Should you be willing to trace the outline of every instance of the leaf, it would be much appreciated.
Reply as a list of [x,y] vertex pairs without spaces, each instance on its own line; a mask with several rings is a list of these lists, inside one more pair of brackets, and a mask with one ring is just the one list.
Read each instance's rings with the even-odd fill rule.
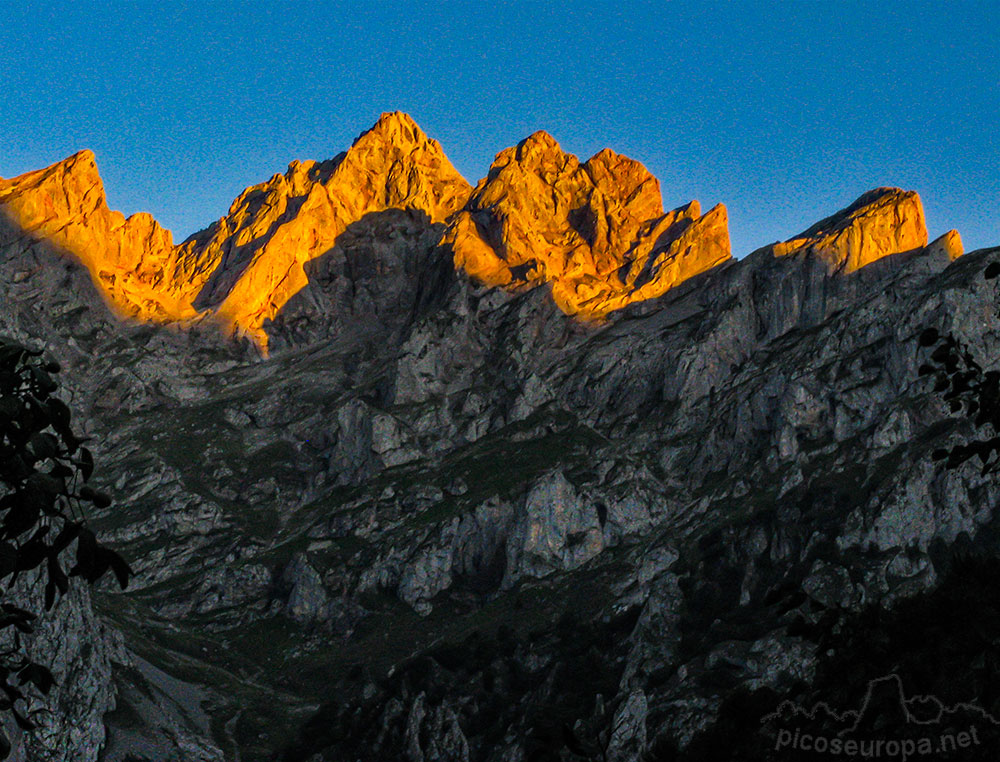
[[54,677],[50,670],[38,663],[31,662],[24,667],[18,674],[19,681],[21,685],[29,683],[33,684],[38,690],[47,695],[56,682]]
[[82,526],[79,522],[70,522],[65,525],[57,536],[52,545],[52,552],[57,555],[67,548],[72,541],[78,537]]
[[0,346],[0,367],[9,370],[13,370],[21,360],[24,354],[24,350],[21,346],[11,343],[5,343]]
[[111,568],[111,558],[114,554],[109,550],[102,546],[98,546],[95,552],[93,565],[90,571],[90,575],[84,578],[91,584],[95,583],[103,577]]
[[950,347],[946,345],[941,345],[934,350],[931,355],[931,359],[940,363],[952,356]]
[[29,371],[37,394],[42,399],[46,398],[59,387],[57,383],[41,368],[37,366],[32,366]]
[[33,493],[23,494],[21,501],[9,510],[4,518],[3,527],[4,531],[8,537],[15,538],[33,527],[37,522],[41,512],[41,503],[36,499],[37,495]]
[[45,402],[52,422],[54,427],[59,428],[67,428],[71,420],[71,412],[67,405],[58,398],[52,397]]
[[5,540],[0,543],[0,580],[17,570],[17,551],[13,545]]
[[[48,475],[62,481],[64,486],[65,480],[73,477],[74,471],[63,463],[57,462],[49,470]],[[60,489],[60,493],[64,493],[65,489]]]
[[0,417],[4,417],[10,419],[17,419],[20,415],[24,406],[19,398],[12,396],[2,396],[0,399]]
[[66,594],[68,590],[68,577],[62,569],[58,561],[57,554],[50,553],[48,557],[48,574],[51,581],[61,594]]
[[12,604],[6,603],[0,604],[0,608],[6,613],[18,616],[27,620],[34,620],[37,616],[31,612]]
[[4,370],[0,372],[0,394],[7,394],[14,393],[20,387],[22,382],[21,378],[18,374],[8,370]]
[[49,473],[35,473],[27,479],[25,486],[35,491],[40,495],[44,496],[46,503],[51,503],[57,497],[65,493],[66,489],[65,483],[60,479],[53,476]]
[[88,481],[94,470],[94,463],[92,454],[87,448],[81,447],[78,453],[78,460],[74,462],[80,467],[84,481]]
[[919,341],[919,345],[925,347],[933,346],[939,339],[939,333],[937,329],[933,328],[927,328],[920,334]]
[[123,558],[113,551],[108,550],[111,569],[115,576],[122,590],[127,588],[130,578],[134,576],[134,572]]
[[92,531],[85,527],[81,527],[79,533],[77,548],[76,564],[70,571],[70,576],[83,576],[87,581],[91,579],[95,562],[95,557],[97,549],[97,544],[96,539]]
[[48,532],[49,527],[41,526],[30,539],[19,547],[17,552],[18,556],[17,564],[18,566],[18,571],[28,571],[38,567],[47,557],[47,548],[43,541],[43,539]]

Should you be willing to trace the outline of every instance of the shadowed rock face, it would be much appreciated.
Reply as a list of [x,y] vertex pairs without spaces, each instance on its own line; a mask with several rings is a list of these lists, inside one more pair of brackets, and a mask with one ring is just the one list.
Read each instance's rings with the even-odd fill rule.
[[563,311],[586,318],[601,317],[628,304],[662,295],[671,287],[730,258],[726,211],[720,204],[702,216],[698,201],[664,214],[658,182],[640,163],[605,149],[583,164],[562,150],[550,135],[539,131],[519,144],[498,154],[487,177],[479,183],[466,208],[455,219],[445,239],[454,249],[456,266],[487,285],[517,288],[551,282],[553,298]]
[[[925,246],[918,200],[904,191],[879,190],[792,240],[687,277],[725,230],[693,204],[665,214],[645,169],[608,151],[581,165],[541,134],[504,154],[464,207],[465,185],[436,181],[449,172],[404,118],[392,115],[337,160],[299,165],[242,195],[220,223],[153,259],[147,237],[113,233],[91,157],[0,184],[0,334],[47,346],[64,367],[62,392],[96,452],[95,484],[115,496],[112,507],[93,514],[94,526],[139,572],[130,591],[93,593],[108,625],[100,628],[83,595],[55,610],[33,647],[60,680],[45,728],[24,740],[30,759],[120,762],[135,758],[257,761],[316,759],[515,760],[561,748],[569,727],[592,759],[637,760],[663,739],[685,746],[718,715],[720,698],[738,689],[785,689],[814,675],[824,649],[808,634],[833,610],[901,598],[937,584],[941,547],[997,547],[999,487],[974,464],[944,474],[930,454],[960,430],[919,372],[918,336],[929,325],[953,332],[978,357],[997,357],[996,287],[981,276],[1000,249],[963,256],[956,232]],[[95,272],[136,273],[162,261],[159,304],[171,293],[201,320],[171,331],[115,320],[88,281]],[[256,320],[273,350],[269,363],[242,354],[208,322],[221,316],[247,334]],[[279,307],[283,278],[298,267],[308,282]],[[670,281],[671,290],[591,321],[578,319],[656,291]],[[255,312],[227,312],[250,282]],[[106,302],[136,305],[129,292],[104,290]],[[596,283],[597,301],[579,302],[583,283]],[[477,265],[504,282],[483,288]],[[346,226],[330,241],[321,222]]]

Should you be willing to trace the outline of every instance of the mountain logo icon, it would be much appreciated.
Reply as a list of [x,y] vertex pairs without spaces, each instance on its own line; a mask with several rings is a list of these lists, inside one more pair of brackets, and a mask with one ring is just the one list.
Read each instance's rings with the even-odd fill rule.
[[900,675],[893,673],[870,681],[858,710],[849,709],[842,712],[837,711],[824,702],[818,702],[810,709],[789,701],[782,702],[775,711],[761,718],[762,724],[793,719],[814,722],[831,721],[843,727],[837,735],[855,734],[888,726],[927,725],[946,723],[959,717],[972,718],[1000,728],[1000,721],[984,709],[973,703],[958,703],[948,707],[934,695],[917,695],[907,698]]
[[907,696],[900,675],[892,673],[869,681],[858,708],[838,709],[825,702],[818,702],[809,707],[787,700],[761,719],[762,728],[775,730],[775,749],[865,756],[869,755],[907,758],[917,755],[933,754],[942,755],[982,746],[987,736],[1000,737],[1000,720],[976,703],[964,702],[948,705],[932,694]]

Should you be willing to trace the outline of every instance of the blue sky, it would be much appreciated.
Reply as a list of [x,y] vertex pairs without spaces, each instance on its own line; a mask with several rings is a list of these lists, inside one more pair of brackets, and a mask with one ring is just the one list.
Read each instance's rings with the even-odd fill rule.
[[494,154],[538,129],[550,131],[564,148],[584,158],[607,146],[641,161],[659,178],[667,209],[697,197],[705,208],[722,200],[729,209],[734,255],[791,236],[878,185],[897,185],[921,193],[932,237],[958,227],[969,250],[1000,242],[1000,3],[837,2],[723,3],[384,2],[339,3],[202,0],[196,3],[0,3],[0,175],[10,177],[54,162],[84,147],[95,151],[111,205],[127,213],[149,210],[180,239],[220,217],[243,188],[280,172],[293,159],[332,158],[387,110],[406,110],[445,150],[458,169],[473,183],[485,174]]

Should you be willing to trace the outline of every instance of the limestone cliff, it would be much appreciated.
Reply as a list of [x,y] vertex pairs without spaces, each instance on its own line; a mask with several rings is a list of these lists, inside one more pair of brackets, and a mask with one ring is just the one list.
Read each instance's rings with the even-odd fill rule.
[[451,165],[438,143],[427,138],[409,116],[398,112],[383,115],[372,129],[361,135],[345,154],[327,163],[293,163],[286,174],[245,191],[234,203],[228,215],[213,226],[206,239],[195,240],[194,249],[203,251],[202,260],[216,265],[217,277],[210,281],[198,303],[217,307],[218,315],[227,326],[251,336],[261,347],[267,344],[264,322],[273,319],[292,296],[309,282],[303,264],[329,251],[347,227],[370,214],[392,209],[412,209],[425,213],[431,222],[440,222],[463,205],[471,187]]
[[141,212],[126,219],[121,213],[109,209],[93,155],[90,151],[83,151],[48,168],[32,172],[10,180],[0,179],[0,213],[9,225],[21,230],[31,239],[41,239],[55,245],[85,266],[102,296],[119,315],[142,322],[165,323],[193,317],[195,312],[179,287],[184,279],[178,277],[176,255],[170,232],[160,227],[150,215]]
[[[118,316],[147,324],[214,322],[227,334],[247,336],[265,353],[276,329],[289,333],[288,325],[316,325],[318,312],[331,316],[326,333],[343,329],[341,315],[381,322],[380,298],[354,299],[370,290],[358,281],[396,272],[395,285],[378,293],[407,293],[400,302],[403,313],[424,297],[424,283],[396,284],[397,280],[434,269],[443,256],[479,283],[516,292],[547,283],[558,308],[583,320],[598,320],[626,305],[659,297],[679,283],[731,260],[726,208],[720,204],[703,214],[697,200],[665,213],[657,180],[638,162],[605,149],[583,163],[561,149],[552,137],[540,131],[498,154],[487,175],[473,190],[454,168],[437,142],[428,138],[408,115],[397,112],[385,114],[345,152],[326,162],[292,162],[287,171],[242,192],[222,219],[179,245],[145,212],[125,217],[109,209],[92,153],[84,151],[48,168],[0,182],[0,216],[29,245],[42,240],[84,265],[102,296]],[[916,193],[881,187],[791,239],[762,249],[774,257],[798,256],[820,261],[828,275],[850,273],[891,254],[920,250],[928,244],[922,206]],[[961,254],[961,239],[954,230],[929,247],[950,260]]]
[[[927,233],[921,201],[916,193],[895,188],[879,188],[867,192],[846,208],[818,222],[792,239],[769,247],[775,258],[798,254],[815,257],[825,263],[830,272],[849,274],[883,257],[924,248],[927,244]],[[952,241],[944,245],[950,253],[956,251]],[[961,243],[959,238],[957,253],[961,254]]]
[[108,209],[93,155],[88,150],[46,169],[0,182],[0,211],[12,226],[61,248],[86,267],[104,298],[120,316],[143,322],[165,323],[214,316],[227,331],[249,336],[266,352],[267,336],[263,328],[308,281],[303,264],[329,251],[341,233],[370,214],[390,209],[414,210],[438,224],[463,205],[472,187],[455,170],[436,141],[428,139],[410,117],[398,112],[384,115],[343,154],[328,162],[293,162],[285,173],[248,189],[235,200],[227,216],[177,247],[149,214],[141,213],[128,218]]
[[466,207],[454,222],[445,240],[454,250],[455,264],[486,285],[514,288],[551,282],[554,301],[566,312],[588,318],[601,317],[630,303],[662,295],[671,287],[730,258],[726,210],[721,204],[702,216],[698,201],[664,214],[658,182],[640,163],[605,149],[583,164],[560,148],[553,137],[539,131],[517,145],[498,154],[486,178],[479,183]]
[[[931,352],[918,339],[928,326],[956,336],[991,373],[1000,333],[995,280],[983,278],[1000,249],[963,255],[957,232],[926,242],[918,199],[900,190],[878,190],[791,240],[722,266],[618,319],[582,326],[550,298],[583,317],[683,278],[713,257],[696,253],[725,243],[724,213],[701,215],[695,204],[664,214],[652,180],[638,164],[606,152],[581,165],[540,135],[508,151],[464,207],[462,184],[420,186],[442,174],[404,155],[394,170],[386,154],[410,138],[400,129],[322,164],[300,165],[243,195],[218,225],[163,253],[163,291],[205,319],[221,313],[255,272],[263,294],[279,294],[288,251],[322,252],[300,266],[309,281],[268,324],[266,312],[236,311],[231,324],[244,331],[261,317],[274,357],[259,363],[209,332],[136,329],[108,318],[82,271],[36,240],[97,243],[74,256],[96,272],[136,272],[127,256],[156,237],[114,237],[89,156],[73,169],[0,182],[8,221],[0,219],[0,332],[46,346],[64,368],[65,398],[96,452],[94,480],[115,502],[91,516],[94,526],[138,571],[129,591],[92,591],[108,628],[98,627],[86,597],[65,600],[50,613],[34,653],[54,667],[61,686],[46,703],[53,721],[21,743],[30,761],[415,759],[470,762],[574,756],[623,762],[642,758],[753,758],[710,752],[740,742],[729,719],[719,726],[723,747],[695,741],[717,717],[733,718],[726,697],[751,697],[763,714],[784,697],[801,705],[814,675],[850,676],[827,661],[832,634],[856,631],[869,652],[868,628],[831,619],[872,604],[886,606],[937,586],[954,559],[997,550],[1000,485],[974,461],[948,472],[931,458],[936,448],[964,440],[967,421],[955,419],[920,368]],[[327,253],[310,236],[322,209],[331,225],[351,220]],[[500,279],[492,291],[455,274],[451,251],[478,280]],[[592,302],[576,291],[588,272],[599,286]],[[842,681],[852,693],[887,667]],[[330,204],[341,172],[353,195]],[[756,740],[761,718],[745,712]],[[296,351],[276,351],[288,336]]]

